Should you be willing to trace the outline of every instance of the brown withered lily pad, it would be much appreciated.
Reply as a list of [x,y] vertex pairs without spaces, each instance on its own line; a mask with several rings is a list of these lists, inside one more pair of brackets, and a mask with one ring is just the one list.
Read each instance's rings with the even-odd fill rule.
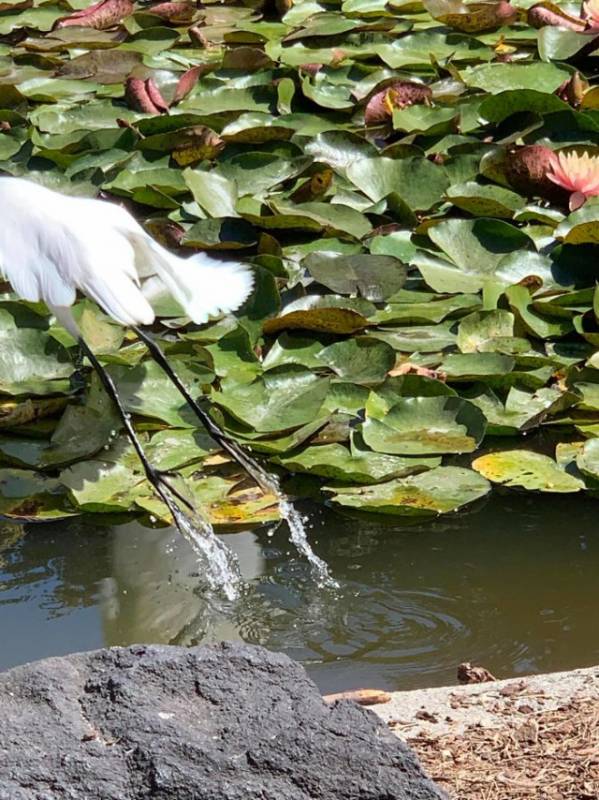
[[394,82],[380,90],[370,97],[365,107],[364,120],[366,125],[372,125],[384,123],[392,117],[394,108],[402,109],[417,104],[423,104],[430,105],[432,100],[432,91],[426,84],[409,81]]
[[99,0],[101,1],[81,10],[61,18],[55,24],[56,29],[72,26],[87,27],[103,30],[114,26],[133,13],[134,7],[132,0]]

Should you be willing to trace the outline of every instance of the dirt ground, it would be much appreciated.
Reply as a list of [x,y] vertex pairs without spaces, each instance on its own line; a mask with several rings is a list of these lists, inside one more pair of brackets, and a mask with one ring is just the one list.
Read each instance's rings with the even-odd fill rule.
[[415,692],[393,693],[391,702],[373,707],[395,733],[409,743],[418,754],[427,772],[455,800],[599,800],[599,668],[522,679]]
[[428,774],[456,800],[588,800],[599,798],[599,704],[595,701],[575,701],[555,711],[537,714],[523,714],[521,721],[507,720],[505,725],[496,729],[486,729],[481,726],[473,726],[460,735],[448,735],[434,739],[423,735],[407,740],[419,756]]

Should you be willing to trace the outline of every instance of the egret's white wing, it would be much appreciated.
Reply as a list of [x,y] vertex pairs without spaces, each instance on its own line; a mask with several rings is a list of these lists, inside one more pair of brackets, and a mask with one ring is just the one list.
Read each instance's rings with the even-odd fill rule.
[[77,288],[93,299],[111,316],[124,325],[149,324],[155,319],[152,309],[140,289],[133,248],[127,237],[105,223],[105,207],[110,205],[99,201],[65,196],[25,180],[9,177],[0,179],[0,269],[18,295],[29,301],[44,301],[51,309],[73,305]]
[[[93,199],[65,196],[25,180],[11,177],[0,177],[0,268],[17,294],[29,301],[43,300],[54,310],[72,305],[78,289],[93,299],[113,318],[124,325],[150,324],[155,316],[148,299],[162,284],[196,324],[204,322],[211,316],[235,310],[244,302],[253,287],[253,275],[246,266],[238,262],[219,262],[201,253],[186,259],[174,255],[153,240],[127,211],[117,205]],[[141,280],[153,276],[146,292],[142,291]]]
[[[44,212],[43,196],[39,196],[35,186],[33,192],[28,191],[29,183],[10,178],[0,178],[0,270],[17,294],[24,299],[33,302],[44,300],[60,305],[71,305],[75,300],[76,288],[68,276],[76,261],[75,243],[60,224],[55,226],[54,220],[48,221]],[[62,265],[61,269],[56,268],[58,264]]]

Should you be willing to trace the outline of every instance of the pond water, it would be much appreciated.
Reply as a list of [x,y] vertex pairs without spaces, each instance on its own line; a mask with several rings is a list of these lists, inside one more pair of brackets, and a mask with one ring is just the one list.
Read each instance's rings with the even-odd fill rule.
[[317,554],[327,561],[341,588],[335,592],[315,587],[306,564],[294,554],[283,526],[223,535],[223,539],[238,553],[247,588],[239,602],[207,601],[195,557],[186,541],[173,529],[147,529],[138,522],[103,526],[88,520],[22,527],[0,522],[0,669],[41,657],[104,646],[140,642],[164,642],[188,645],[223,639],[240,639],[285,652],[302,662],[323,691],[362,687],[401,689],[454,683],[457,663],[468,660],[480,662],[500,678],[599,663],[599,502],[574,495],[527,497],[497,492],[477,510],[410,525],[376,519],[354,519],[323,508],[309,509],[311,542]]

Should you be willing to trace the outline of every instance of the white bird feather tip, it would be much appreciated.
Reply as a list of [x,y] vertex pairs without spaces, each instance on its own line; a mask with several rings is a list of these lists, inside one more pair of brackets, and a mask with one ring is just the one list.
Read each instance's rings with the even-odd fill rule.
[[189,267],[195,267],[197,286],[195,300],[200,305],[204,307],[204,313],[213,316],[219,313],[228,313],[236,310],[246,301],[252,290],[254,283],[254,275],[246,266],[239,262],[222,262],[214,261],[201,253],[189,258]]

